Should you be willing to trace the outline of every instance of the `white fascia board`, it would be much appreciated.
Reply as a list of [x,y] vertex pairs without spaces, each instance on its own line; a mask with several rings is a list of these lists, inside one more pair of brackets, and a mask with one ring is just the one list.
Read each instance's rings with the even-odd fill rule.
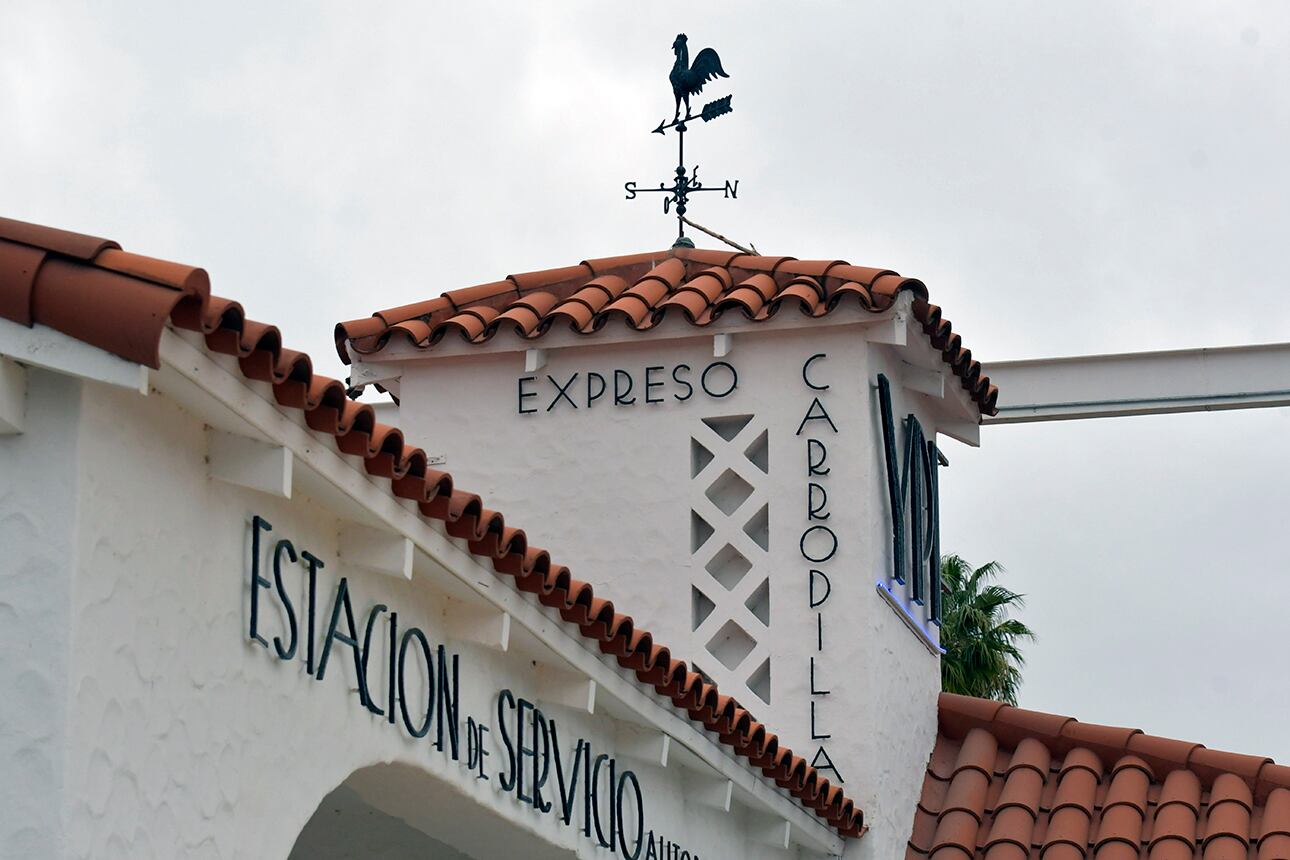
[[148,391],[148,368],[110,353],[44,325],[36,324],[30,328],[0,317],[0,354],[19,363],[126,389],[146,395]]
[[720,745],[701,728],[679,714],[581,636],[574,633],[557,615],[481,564],[441,528],[421,517],[413,503],[404,504],[337,449],[331,436],[313,432],[271,400],[271,386],[250,382],[235,371],[232,361],[226,363],[167,328],[161,340],[162,368],[155,381],[159,391],[200,413],[217,413],[207,420],[243,427],[290,449],[297,463],[369,516],[372,525],[404,535],[431,561],[424,575],[448,577],[443,586],[511,615],[515,624],[551,652],[551,657],[596,683],[599,690],[633,713],[637,720],[671,736],[670,757],[682,749],[736,787],[743,801],[765,815],[776,815],[791,822],[793,842],[823,853],[841,857],[847,840]]
[[985,419],[986,424],[996,424],[1265,407],[1290,405],[1290,344],[1274,344],[1066,357],[989,363],[985,369],[1000,391],[999,414]]

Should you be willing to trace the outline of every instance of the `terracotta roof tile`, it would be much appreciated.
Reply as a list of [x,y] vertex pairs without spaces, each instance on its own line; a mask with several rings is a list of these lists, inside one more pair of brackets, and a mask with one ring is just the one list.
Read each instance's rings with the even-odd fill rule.
[[[1019,860],[1250,860],[1290,860],[1290,771],[1264,758],[1208,750],[1200,745],[1145,735],[1137,730],[1080,723],[1068,717],[1042,714],[980,699],[941,694],[938,737],[930,759],[907,850],[906,858],[949,857]],[[995,762],[987,780],[980,769],[988,759]],[[986,753],[996,743],[998,757]]]
[[[983,414],[996,414],[998,392],[936,306],[928,303],[924,284],[886,269],[853,266],[841,260],[800,260],[790,257],[758,256],[711,250],[678,248],[673,250],[588,260],[574,266],[509,276],[504,280],[447,292],[440,298],[377,312],[370,318],[338,323],[335,333],[338,354],[348,364],[351,355],[372,354],[397,339],[423,349],[432,349],[450,330],[463,334],[469,342],[484,343],[502,330],[513,330],[523,338],[539,338],[559,323],[586,335],[601,330],[611,319],[643,333],[673,312],[694,326],[706,326],[730,311],[756,323],[769,319],[786,308],[816,319],[846,307],[877,313],[889,309],[900,292],[914,295],[913,316]],[[587,287],[611,285],[603,301],[592,301]],[[482,327],[462,317],[471,310],[486,318]]]
[[[862,811],[844,793],[784,746],[733,699],[722,694],[614,606],[553,561],[548,551],[531,546],[524,531],[507,525],[502,514],[486,509],[480,496],[455,488],[451,475],[428,468],[425,451],[407,443],[400,429],[377,423],[372,406],[347,399],[343,383],[314,373],[308,355],[284,348],[277,328],[245,318],[240,303],[211,295],[204,270],[122,252],[114,242],[0,218],[0,316],[24,324],[41,323],[122,357],[157,368],[161,335],[167,325],[203,333],[207,350],[237,357],[245,377],[270,384],[277,403],[300,411],[310,429],[334,436],[339,451],[361,459],[368,474],[389,480],[392,495],[416,502],[422,516],[442,521],[448,534],[466,541],[470,552],[489,561],[499,575],[512,577],[519,590],[533,595],[657,693],[702,726],[844,836],[859,837],[865,830]],[[665,293],[681,282],[685,266],[665,255],[599,261],[446,294],[447,299],[385,311],[409,340],[423,346],[453,326],[469,337],[489,336],[488,328],[509,306],[495,299],[504,294],[520,298],[520,284],[527,286],[526,305],[544,314],[555,308],[572,281],[582,289],[597,267],[620,268],[662,260],[655,283]],[[987,783],[991,768],[983,762],[965,778]],[[600,285],[612,293],[628,287],[601,273]],[[376,318],[383,338],[389,336],[391,320]],[[351,326],[352,331],[372,332],[370,319]],[[547,290],[554,299],[531,295],[536,290]],[[656,287],[635,285],[652,296]],[[491,296],[495,304],[476,304]]]

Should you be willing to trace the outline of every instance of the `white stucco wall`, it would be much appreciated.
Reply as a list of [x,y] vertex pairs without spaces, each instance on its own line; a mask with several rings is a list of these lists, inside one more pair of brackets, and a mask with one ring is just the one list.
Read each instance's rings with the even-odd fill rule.
[[[696,394],[682,403],[670,375],[675,365],[689,365],[691,382],[713,361],[713,338],[682,325],[623,343],[598,343],[595,336],[545,353],[545,367],[526,373],[524,351],[479,351],[466,356],[407,361],[402,371],[400,421],[409,439],[444,457],[459,486],[479,493],[580,578],[588,580],[681,656],[709,673],[809,762],[822,744],[866,813],[872,833],[855,845],[860,856],[887,857],[902,855],[935,733],[939,663],[874,590],[890,571],[890,522],[875,377],[881,371],[893,381],[896,421],[912,410],[931,439],[944,408],[900,386],[910,360],[928,363],[931,350],[920,332],[904,348],[867,342],[868,328],[858,324],[778,331],[757,325],[736,333],[727,361],[738,370],[739,387],[723,399]],[[839,538],[836,557],[815,566],[802,559],[798,539],[813,522],[807,517],[807,435],[827,444],[829,476],[815,479],[828,490],[828,524]],[[758,644],[732,669],[706,647],[725,618],[733,618]],[[754,490],[747,500],[726,518],[703,495],[728,463]],[[709,576],[704,566],[728,539],[754,564],[731,591]],[[608,395],[587,405],[588,371],[611,379],[615,368],[630,372],[636,404],[615,406]],[[808,592],[808,570],[824,569],[833,584],[823,612],[823,651]],[[754,416],[734,445],[724,447],[702,420],[734,415]],[[740,527],[769,502],[769,550],[752,546]],[[770,626],[744,609],[744,601],[764,576],[770,581]],[[769,474],[762,473],[741,454],[763,429],[769,434]],[[766,657],[771,661],[770,702],[761,702],[747,682]],[[660,404],[645,404],[642,387],[647,366],[663,366]],[[692,551],[692,509],[711,521],[716,533],[698,552]],[[694,632],[693,585],[718,602],[707,622]],[[714,464],[692,479],[692,439],[713,448]],[[821,421],[808,422],[800,437],[796,432],[817,394],[838,432]],[[812,380],[830,389],[816,392],[803,383],[802,365],[816,353],[828,354],[811,368]],[[534,414],[518,415],[518,379],[539,395],[523,402]],[[830,694],[812,695],[808,662],[816,656],[817,688]],[[576,372],[570,388],[578,407],[554,395]],[[510,333],[496,336],[494,349],[505,350]],[[812,737],[811,702],[816,701],[816,735]]]
[[37,431],[0,437],[0,691],[0,814],[0,858],[63,857],[64,821],[61,803],[68,732],[69,646],[65,633],[71,622],[78,481],[78,420],[82,385],[77,380],[30,368],[27,372],[27,425]]
[[[337,578],[348,575],[358,624],[377,601],[398,609],[403,626],[418,624],[434,645],[444,641],[444,600],[418,574],[410,581],[348,568],[337,559],[338,518],[308,498],[275,499],[208,478],[203,424],[156,392],[147,398],[88,385],[78,403],[77,385],[33,375],[27,432],[16,440],[0,440],[0,473],[13,478],[2,498],[7,557],[1,602],[7,645],[29,642],[36,663],[0,660],[9,690],[28,695],[5,696],[0,785],[11,802],[0,807],[0,856],[88,858],[285,858],[322,798],[362,767],[393,762],[417,778],[388,796],[391,814],[431,829],[435,838],[480,858],[513,853],[518,832],[533,856],[610,856],[575,831],[497,791],[497,779],[473,780],[463,766],[361,708],[347,649],[337,647],[322,683],[306,675],[302,661],[284,662],[247,639],[250,516],[260,514],[274,525],[273,537],[286,537],[328,563],[319,576],[319,626],[326,625]],[[679,839],[699,858],[793,856],[754,841],[762,826],[744,806],[724,814],[687,800],[685,770],[633,764],[645,794],[649,826]],[[543,697],[528,654],[448,641],[462,659],[462,713],[495,719],[496,692],[504,687],[539,703]],[[614,720],[554,707],[567,757],[575,736],[590,739],[600,751],[615,752],[620,725]],[[261,627],[269,640],[283,629],[264,596]],[[490,765],[494,772],[504,760],[500,737],[493,731]],[[303,567],[293,579],[298,612],[303,605]],[[383,637],[372,665],[385,665]]]

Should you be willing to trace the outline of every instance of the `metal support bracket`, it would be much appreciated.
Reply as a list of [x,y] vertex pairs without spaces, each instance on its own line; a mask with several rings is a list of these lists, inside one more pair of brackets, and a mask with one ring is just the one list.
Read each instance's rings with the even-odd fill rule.
[[448,599],[445,608],[445,627],[450,639],[472,642],[500,652],[506,652],[509,648],[512,618],[510,614],[496,609],[490,605]]
[[286,447],[228,433],[207,427],[207,464],[210,477],[231,484],[286,499],[291,499],[293,478],[293,455]]
[[662,768],[667,767],[671,741],[670,737],[665,733],[639,728],[630,724],[619,724],[616,740],[616,750],[618,755],[651,767]]
[[546,664],[538,663],[536,667],[538,687],[542,692],[541,703],[544,707],[562,707],[588,714],[595,714],[596,683],[593,679]]
[[342,526],[339,536],[339,558],[349,565],[371,571],[410,580],[412,575],[413,557],[413,544],[408,538],[394,533],[354,523],[347,523]]

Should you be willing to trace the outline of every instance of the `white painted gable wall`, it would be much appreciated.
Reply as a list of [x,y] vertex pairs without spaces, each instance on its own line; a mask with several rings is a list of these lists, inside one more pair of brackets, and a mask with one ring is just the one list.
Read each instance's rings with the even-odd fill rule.
[[[928,377],[905,362],[940,371],[945,368],[918,329],[908,329],[908,347],[868,342],[891,338],[892,326],[858,312],[858,323],[776,329],[761,323],[732,334],[730,355],[715,358],[713,337],[685,326],[604,345],[595,335],[545,350],[545,367],[526,373],[524,343],[506,332],[461,357],[407,359],[402,367],[400,422],[409,439],[440,456],[460,487],[480,494],[581,579],[588,581],[681,657],[704,669],[808,762],[822,743],[844,777],[846,791],[864,807],[871,833],[855,845],[859,856],[890,857],[902,855],[935,734],[939,663],[876,592],[876,581],[890,577],[890,525],[875,378],[882,371],[892,380],[897,423],[912,410],[930,438],[962,402],[947,403],[902,388],[904,377]],[[840,540],[835,559],[812,566],[799,553],[807,520],[807,435],[828,445],[828,522]],[[689,400],[671,378],[673,366],[689,364],[692,383],[715,360],[728,361],[738,371],[738,389],[722,399],[707,397],[698,388]],[[631,372],[637,403],[615,407],[609,394],[586,406],[588,371],[612,378],[614,368]],[[728,518],[704,494],[728,464],[754,491]],[[707,646],[727,619],[733,619],[757,645],[729,668]],[[717,582],[704,567],[729,540],[753,565],[731,591]],[[826,570],[834,589],[823,607],[823,652],[817,654],[817,614],[809,606],[808,569]],[[754,416],[733,444],[725,445],[702,420],[735,415]],[[741,529],[768,502],[770,546],[763,552]],[[764,578],[770,582],[770,625],[763,624],[743,605]],[[764,429],[769,435],[769,474],[763,473],[741,453]],[[662,403],[646,404],[642,387],[647,366],[664,366]],[[770,660],[770,703],[761,702],[748,683],[766,658]],[[698,511],[716,530],[703,546],[692,552],[692,511]],[[817,393],[839,432],[816,420],[795,435]],[[692,589],[698,586],[717,606],[696,632]],[[708,467],[693,477],[692,440],[699,440],[717,456]],[[524,402],[535,414],[518,415],[518,380],[527,375],[540,395]],[[564,385],[573,373],[576,408],[562,399],[548,411],[556,390],[547,375]],[[817,352],[828,356],[812,365],[811,377],[829,390],[814,392],[803,382],[802,364]],[[816,656],[816,689],[829,689],[828,696],[810,695],[810,657]],[[812,740],[811,700],[816,701],[816,733],[833,737]],[[908,299],[886,319],[905,320]],[[957,399],[957,380],[947,373],[946,390]]]
[[[323,797],[361,768],[389,763],[405,765],[393,778],[356,783],[368,799],[474,857],[607,857],[579,834],[497,792],[495,780],[473,781],[462,767],[361,709],[354,694],[356,679],[343,649],[336,652],[325,682],[311,681],[300,662],[283,663],[246,639],[250,516],[261,513],[284,535],[328,561],[318,590],[329,596],[340,574],[349,574],[360,622],[373,602],[385,602],[425,629],[433,644],[448,639],[444,599],[419,567],[410,581],[347,567],[337,559],[341,519],[299,491],[290,502],[212,480],[206,462],[207,431],[201,421],[155,390],[148,397],[34,371],[30,373],[25,433],[0,439],[0,522],[6,542],[0,587],[5,659],[0,662],[5,688],[0,735],[0,857],[103,858],[284,858]],[[638,765],[652,826],[683,839],[699,857],[794,857],[763,842],[778,823],[737,802],[729,813],[694,802],[700,787],[691,769]],[[452,639],[463,660],[463,714],[489,715],[503,686],[538,701],[545,696],[527,651],[517,646],[506,654]],[[569,736],[586,736],[607,752],[623,749],[621,721],[553,707]],[[270,640],[280,621],[266,608],[261,621]]]

